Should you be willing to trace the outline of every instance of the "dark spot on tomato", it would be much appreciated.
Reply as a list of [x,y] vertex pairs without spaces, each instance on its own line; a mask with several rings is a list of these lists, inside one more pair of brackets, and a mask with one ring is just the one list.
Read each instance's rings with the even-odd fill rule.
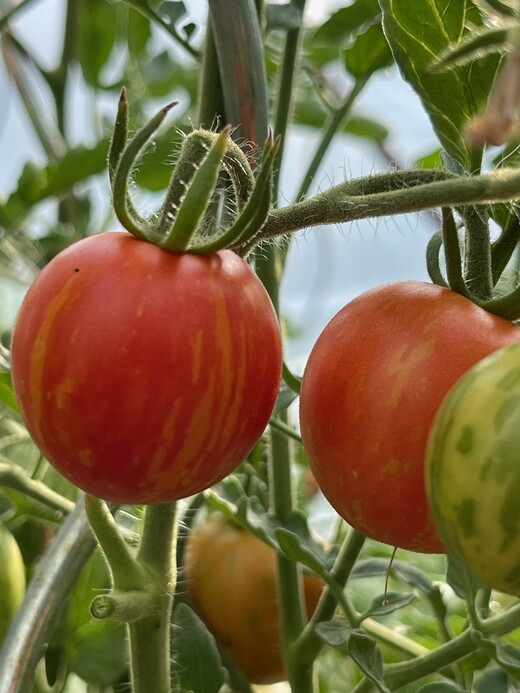
[[75,268],[74,271],[75,273],[76,271],[76,273],[80,271],[80,269],[79,268]]
[[462,455],[466,455],[470,453],[473,449],[474,439],[474,431],[472,427],[468,426],[464,426],[462,430],[459,438],[456,444],[456,448],[458,452]]
[[462,500],[457,509],[457,522],[461,530],[464,537],[468,537],[474,534],[476,530],[475,521],[475,517],[476,503],[474,498],[467,498]]

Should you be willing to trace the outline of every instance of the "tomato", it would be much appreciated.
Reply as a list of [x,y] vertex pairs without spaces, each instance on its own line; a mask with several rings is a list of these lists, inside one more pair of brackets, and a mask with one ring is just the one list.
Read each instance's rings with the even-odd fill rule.
[[53,259],[41,273],[27,293],[15,325],[12,344],[12,373],[15,392],[27,427],[43,454],[72,482],[92,495],[120,503],[160,503],[195,494],[222,479],[241,463],[264,431],[277,396],[281,374],[281,340],[277,318],[265,288],[245,261],[227,249],[211,255],[172,253],[125,233],[108,232],[79,241]]
[[[252,683],[269,683],[283,680],[285,676],[280,646],[279,629],[279,608],[277,598],[277,572],[275,551],[261,540],[236,526],[219,514],[215,514],[193,530],[187,542],[184,563],[184,568],[189,594],[194,605],[211,631]],[[312,614],[320,598],[324,585],[321,579],[314,576],[304,575],[304,593],[308,615]]]
[[300,405],[301,433],[312,470],[324,494],[340,515],[351,525],[368,536],[391,545],[422,552],[444,552],[444,547],[431,518],[426,498],[424,478],[424,458],[428,433],[439,405],[456,380],[480,359],[508,343],[520,342],[520,329],[510,322],[488,313],[460,295],[435,285],[416,281],[401,281],[378,287],[363,294],[344,307],[328,324],[313,348],[303,376]]
[[520,346],[515,344],[503,348],[482,360],[457,382],[441,405],[430,433],[427,456],[427,492],[434,520],[449,552],[461,561],[482,582],[503,592],[520,595]]
[[25,592],[26,582],[24,562],[18,544],[13,536],[4,525],[0,523],[0,592],[2,596],[0,600],[0,644],[4,640],[11,622],[22,602]]

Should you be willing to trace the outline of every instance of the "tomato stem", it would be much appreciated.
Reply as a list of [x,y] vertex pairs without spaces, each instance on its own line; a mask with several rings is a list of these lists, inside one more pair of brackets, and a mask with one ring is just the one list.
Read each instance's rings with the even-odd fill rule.
[[121,591],[145,589],[149,580],[145,572],[132,555],[128,545],[119,530],[114,518],[105,501],[101,500],[90,495],[85,495],[85,507],[88,519],[102,549],[110,570],[113,586]]
[[137,560],[153,577],[155,600],[151,614],[128,624],[130,645],[131,667],[133,693],[171,693],[171,617],[177,572],[176,562],[177,508],[176,502],[146,506],[142,538]]
[[273,141],[270,135],[265,143],[263,161],[250,197],[246,205],[232,226],[220,236],[201,245],[192,247],[192,252],[213,252],[226,247],[237,247],[254,237],[264,224],[271,209],[272,197],[272,167],[275,154],[279,144],[279,140]]
[[188,250],[192,239],[199,227],[214,194],[221,170],[222,162],[227,150],[230,128],[225,128],[215,140],[205,157],[198,167],[189,185],[186,189],[176,213],[171,227],[165,238],[159,241],[160,246],[169,250],[180,252]]
[[350,222],[360,219],[414,212],[441,206],[457,207],[462,205],[514,200],[520,194],[520,171],[512,168],[493,171],[487,174],[470,177],[437,170],[394,171],[344,182],[301,202],[272,211],[257,240],[266,239],[320,225]]
[[146,506],[141,543],[137,556],[133,556],[118,529],[116,523],[105,502],[88,495],[84,501],[88,517],[108,563],[114,588],[110,594],[95,599],[91,607],[92,614],[99,618],[110,618],[127,623],[130,651],[130,667],[133,693],[171,693],[170,639],[171,615],[176,579],[176,543],[177,528],[175,503]]
[[445,288],[448,288],[448,284],[443,275],[440,265],[439,253],[443,246],[443,230],[441,229],[434,233],[427,245],[426,254],[426,264],[428,274],[432,282]]
[[493,294],[493,287],[491,269],[491,251],[490,236],[487,210],[483,205],[465,207],[463,215],[465,230],[465,268],[464,277],[466,285],[473,296],[480,300],[490,300]]
[[442,233],[448,283],[449,287],[454,291],[464,296],[469,297],[468,289],[462,271],[462,260],[457,229],[454,217],[451,208],[442,207],[442,218],[443,222]]
[[[338,602],[335,590],[328,586],[325,590],[315,611],[295,644],[295,651],[297,658],[308,666],[313,662],[323,647],[323,642],[316,632],[316,625],[321,622],[329,620],[333,617]],[[331,571],[331,575],[339,586],[344,587],[352,571],[366,540],[365,536],[351,527],[341,547]]]

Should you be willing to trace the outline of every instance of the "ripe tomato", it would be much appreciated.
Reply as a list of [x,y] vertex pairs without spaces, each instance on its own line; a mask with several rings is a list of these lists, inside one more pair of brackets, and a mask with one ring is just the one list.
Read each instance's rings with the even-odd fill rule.
[[460,295],[432,284],[405,280],[378,287],[363,294],[344,307],[327,326],[315,344],[306,367],[301,388],[300,413],[303,442],[313,472],[325,496],[347,522],[366,535],[391,545],[422,552],[444,552],[444,547],[433,524],[427,504],[424,485],[424,457],[428,433],[436,411],[445,395],[458,378],[484,356],[511,342],[520,342],[520,329],[510,322],[488,313]]
[[281,374],[281,339],[276,315],[264,287],[246,263],[229,249],[205,256],[169,252],[125,233],[110,232],[84,239],[58,255],[39,275],[24,300],[15,327],[12,345],[12,369],[15,392],[28,429],[45,456],[71,481],[90,494],[120,503],[160,503],[191,495],[221,480],[242,462],[266,427],[277,395]]
[[[279,626],[279,608],[277,598],[277,572],[275,551],[261,540],[236,526],[219,514],[214,514],[204,523],[193,530],[187,542],[184,561],[184,569],[189,593],[193,604],[217,639],[252,683],[269,683],[284,680],[284,667],[280,650]],[[304,575],[304,593],[308,615],[312,614],[320,598],[324,585],[322,580],[314,576]]]
[[427,492],[434,520],[449,552],[461,561],[478,578],[489,586],[520,597],[520,344],[515,344],[503,348],[482,360],[461,378],[443,401],[430,433],[427,456]]

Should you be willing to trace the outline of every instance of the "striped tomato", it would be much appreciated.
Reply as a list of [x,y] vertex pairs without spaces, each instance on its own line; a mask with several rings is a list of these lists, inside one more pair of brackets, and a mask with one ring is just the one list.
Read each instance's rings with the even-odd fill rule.
[[26,426],[45,456],[71,481],[90,494],[121,503],[160,503],[191,495],[219,481],[240,464],[265,429],[277,395],[281,373],[281,339],[276,315],[265,289],[247,263],[227,249],[211,255],[176,254],[124,233],[108,232],[82,240],[58,255],[39,275],[24,300],[15,327],[12,344],[12,370],[15,390]]
[[435,414],[444,397],[459,377],[483,357],[507,344],[520,341],[520,329],[512,323],[488,313],[460,295],[435,285],[416,281],[403,281],[378,287],[363,294],[344,307],[330,322],[315,344],[305,369],[301,391],[301,433],[312,470],[324,494],[342,517],[364,534],[391,545],[423,552],[442,552],[444,547],[432,521],[426,498],[424,482],[424,458],[428,433]]
[[520,344],[515,344],[503,348],[481,361],[458,382],[445,399],[438,413],[429,438],[427,461],[427,492],[434,520],[449,552],[461,561],[476,577],[489,586],[520,597]]

